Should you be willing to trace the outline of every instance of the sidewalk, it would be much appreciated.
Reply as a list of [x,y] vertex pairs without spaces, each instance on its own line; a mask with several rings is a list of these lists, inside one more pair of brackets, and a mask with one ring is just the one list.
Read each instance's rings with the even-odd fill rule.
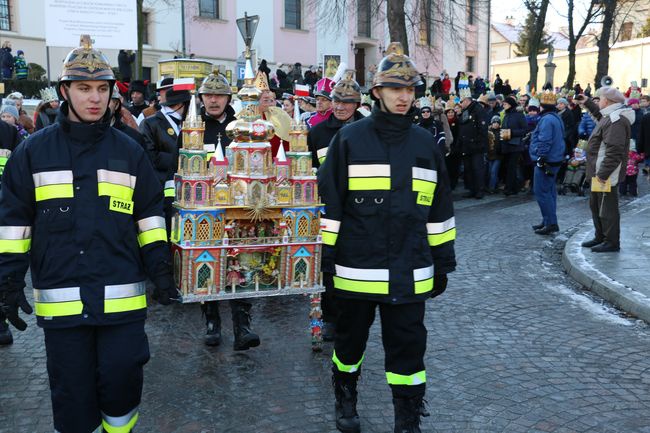
[[586,222],[566,243],[562,260],[563,266],[571,277],[597,294],[627,312],[645,321],[650,323],[650,193],[624,206],[621,210],[621,251],[617,253],[592,253],[590,249],[580,247],[581,242],[593,238],[593,226],[591,221]]

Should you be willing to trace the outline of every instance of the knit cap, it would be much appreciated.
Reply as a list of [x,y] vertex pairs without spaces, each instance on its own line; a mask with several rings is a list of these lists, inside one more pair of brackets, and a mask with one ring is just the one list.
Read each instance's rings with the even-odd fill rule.
[[17,121],[19,118],[19,114],[16,105],[12,102],[14,101],[9,101],[5,100],[0,110],[0,114],[7,113],[11,114]]

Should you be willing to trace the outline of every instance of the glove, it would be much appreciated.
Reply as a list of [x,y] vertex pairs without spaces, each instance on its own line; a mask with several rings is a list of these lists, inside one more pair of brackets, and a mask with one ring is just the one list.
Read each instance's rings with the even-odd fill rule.
[[152,296],[152,298],[162,305],[169,305],[173,302],[180,302],[181,294],[177,289],[170,271],[165,273],[161,274],[153,281],[155,287]]
[[536,161],[536,163],[537,167],[542,168],[543,168],[546,163],[546,156],[539,156]]
[[33,310],[27,301],[24,292],[24,282],[21,284],[10,284],[0,290],[0,310],[7,318],[10,323],[18,330],[23,331],[27,328],[27,324],[18,316],[18,307],[26,314],[32,314]]
[[442,294],[446,289],[448,281],[447,274],[439,274],[434,276],[434,286],[430,296],[432,299]]

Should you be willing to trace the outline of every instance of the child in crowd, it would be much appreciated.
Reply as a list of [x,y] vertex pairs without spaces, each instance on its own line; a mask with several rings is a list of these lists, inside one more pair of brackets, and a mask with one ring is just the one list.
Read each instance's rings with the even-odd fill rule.
[[639,164],[645,160],[645,155],[642,153],[637,153],[636,144],[632,139],[630,142],[630,147],[626,169],[626,176],[624,182],[619,183],[619,194],[622,196],[626,196],[628,192],[632,196],[636,197],[638,195],[637,186],[637,179],[639,171]]
[[497,192],[498,176],[502,158],[500,150],[500,136],[501,120],[500,116],[496,115],[492,117],[488,133],[488,142],[487,157],[489,178],[487,192],[489,194],[493,194]]

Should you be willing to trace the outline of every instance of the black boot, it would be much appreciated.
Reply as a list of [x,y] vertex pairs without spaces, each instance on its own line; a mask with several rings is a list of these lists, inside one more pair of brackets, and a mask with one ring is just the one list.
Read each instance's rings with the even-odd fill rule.
[[211,301],[201,305],[206,318],[206,325],[207,331],[203,342],[208,346],[218,346],[221,342],[221,317],[220,317],[218,301]]
[[358,374],[339,373],[334,372],[332,378],[332,382],[335,394],[335,412],[336,426],[338,430],[344,433],[360,433],[360,420],[356,409],[357,399],[357,384]]
[[11,345],[13,342],[13,336],[8,324],[3,315],[0,319],[0,346],[7,345]]
[[247,350],[250,348],[259,346],[260,342],[259,336],[250,329],[251,318],[250,313],[251,304],[232,302],[231,304],[233,324],[233,330],[235,339],[233,347],[235,351]]
[[405,398],[393,398],[395,417],[395,424],[394,433],[421,433],[420,424],[420,416],[429,416],[429,414],[424,407],[423,396],[415,396],[417,397]]

